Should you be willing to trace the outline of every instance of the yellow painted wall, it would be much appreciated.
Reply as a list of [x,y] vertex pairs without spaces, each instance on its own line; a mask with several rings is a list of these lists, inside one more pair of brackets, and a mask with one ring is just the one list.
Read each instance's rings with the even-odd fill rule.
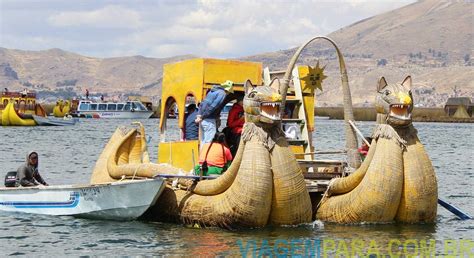
[[247,62],[232,60],[208,59],[204,59],[204,83],[213,85],[218,84],[230,80],[237,84],[243,84],[247,79],[251,80],[253,84],[260,85],[262,84],[262,64],[255,62]]
[[[201,58],[197,58],[169,64],[165,64],[163,70],[162,99],[160,129],[163,129],[163,119],[165,116],[166,102],[170,97],[174,98],[178,106],[179,114],[179,127],[183,129],[184,125],[185,102],[187,95],[192,94],[199,103],[202,100],[206,91],[214,85],[230,80],[237,84],[242,85],[248,78],[255,84],[262,84],[262,64],[255,62],[245,62],[241,61]],[[241,86],[235,86],[243,91]]]
[[165,64],[163,68],[162,98],[161,113],[160,128],[163,128],[163,121],[166,116],[165,115],[166,102],[169,97],[173,97],[178,105],[179,115],[179,124],[180,128],[183,128],[186,96],[190,94],[194,95],[197,100],[202,99],[203,71],[203,59],[192,59],[170,64]]
[[193,141],[166,142],[164,142],[159,144],[158,153],[158,163],[168,163],[175,167],[180,168],[187,172],[193,168],[193,162],[192,155],[194,149],[194,160],[196,165],[200,163],[198,157],[199,153],[198,140]]

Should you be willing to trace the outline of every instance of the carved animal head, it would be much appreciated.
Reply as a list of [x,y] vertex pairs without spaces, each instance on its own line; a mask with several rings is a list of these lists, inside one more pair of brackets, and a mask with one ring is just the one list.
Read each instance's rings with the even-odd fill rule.
[[388,84],[383,76],[378,82],[377,91],[376,102],[375,104],[378,115],[382,115],[383,119],[389,124],[393,126],[405,126],[411,124],[412,120],[413,100],[411,89],[412,79],[411,81],[411,76],[407,76],[401,84]]
[[256,86],[251,84],[250,80],[247,80],[244,86],[245,94],[243,107],[244,107],[246,122],[269,124],[274,124],[280,120],[280,109],[282,98],[279,92],[279,81],[276,79],[271,82],[270,86]]

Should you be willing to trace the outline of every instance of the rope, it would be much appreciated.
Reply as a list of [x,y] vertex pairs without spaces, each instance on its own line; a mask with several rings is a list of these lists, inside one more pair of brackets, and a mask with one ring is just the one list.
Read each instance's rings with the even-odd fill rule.
[[139,168],[143,165],[143,163],[139,165],[138,164],[137,168],[136,168],[131,180],[132,181],[133,181]]
[[329,191],[334,182],[336,178],[334,178],[330,180],[326,189],[326,190],[323,195],[321,199],[316,208],[316,210],[318,210],[321,204],[325,201],[326,201],[326,199],[330,197]]

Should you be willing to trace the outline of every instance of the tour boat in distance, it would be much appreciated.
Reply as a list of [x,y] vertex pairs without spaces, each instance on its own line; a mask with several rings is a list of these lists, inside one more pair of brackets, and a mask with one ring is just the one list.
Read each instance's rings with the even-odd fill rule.
[[113,102],[96,102],[89,100],[79,100],[76,110],[73,110],[72,115],[79,117],[109,118],[126,119],[147,119],[152,116],[153,112],[145,107],[145,105],[139,101]]

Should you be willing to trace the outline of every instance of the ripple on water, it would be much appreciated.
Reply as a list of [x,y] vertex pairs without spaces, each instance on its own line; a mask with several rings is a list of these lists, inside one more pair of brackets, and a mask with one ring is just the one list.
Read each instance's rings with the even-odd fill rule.
[[49,244],[55,244],[63,242],[61,241],[57,240],[59,241],[40,241],[40,243]]
[[13,252],[15,253],[10,253],[9,256],[17,256],[22,255],[20,256],[26,255],[26,253],[20,252]]
[[464,198],[468,197],[473,198],[474,196],[472,195],[466,194],[462,194],[464,195],[450,195],[447,197],[452,198]]
[[25,235],[21,235],[23,236],[0,236],[0,239],[10,239],[17,240],[21,240],[29,238],[29,236]]
[[98,244],[94,243],[85,243],[87,244],[82,244],[82,246],[89,248],[90,248],[98,246]]

